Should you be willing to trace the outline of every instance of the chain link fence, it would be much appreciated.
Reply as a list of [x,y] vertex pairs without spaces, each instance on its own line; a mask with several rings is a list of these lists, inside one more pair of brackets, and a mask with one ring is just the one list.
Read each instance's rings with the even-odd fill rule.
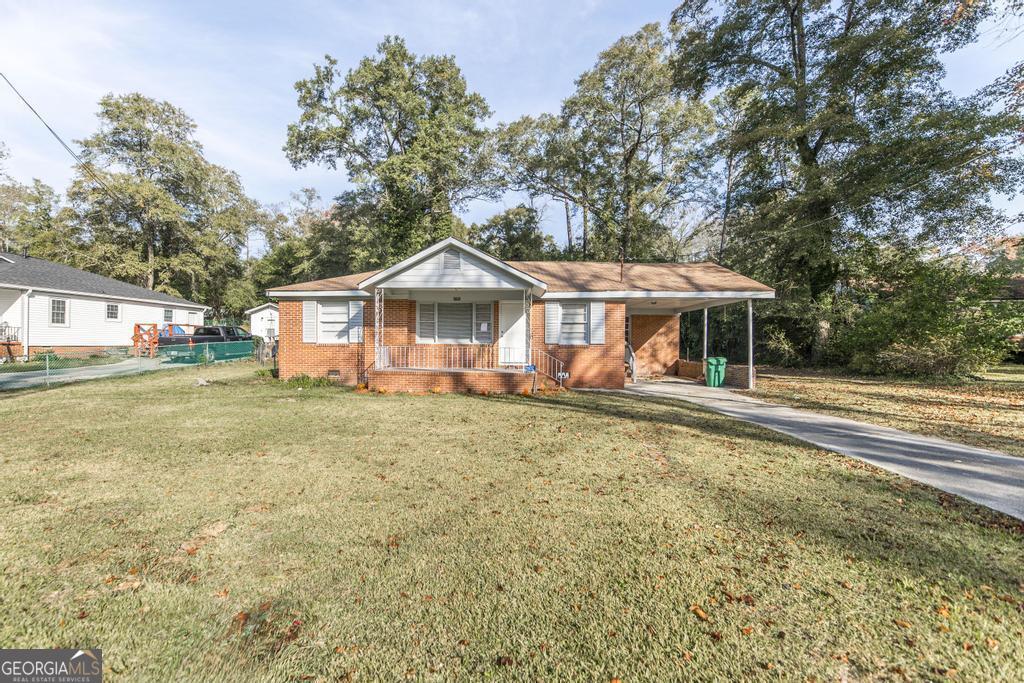
[[241,341],[158,346],[152,355],[144,351],[140,353],[130,347],[119,347],[83,350],[43,350],[32,353],[27,359],[5,359],[0,364],[0,391],[34,387],[106,377],[122,376],[178,367],[198,366],[231,361],[254,360],[263,365],[275,365],[277,353],[259,338],[252,341]]

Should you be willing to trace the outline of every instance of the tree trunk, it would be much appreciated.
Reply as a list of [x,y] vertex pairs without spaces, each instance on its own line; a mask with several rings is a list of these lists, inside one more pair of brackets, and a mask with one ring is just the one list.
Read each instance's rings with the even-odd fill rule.
[[584,259],[588,258],[588,245],[589,223],[589,215],[587,207],[585,203],[582,208],[582,251]]
[[148,266],[147,281],[147,288],[151,290],[155,289],[155,261],[154,246],[152,238],[147,243],[147,262]]
[[571,212],[568,200],[563,199],[564,209],[565,207],[565,213],[567,237],[567,250],[570,255],[573,251],[574,245],[574,240],[573,229],[571,219]]

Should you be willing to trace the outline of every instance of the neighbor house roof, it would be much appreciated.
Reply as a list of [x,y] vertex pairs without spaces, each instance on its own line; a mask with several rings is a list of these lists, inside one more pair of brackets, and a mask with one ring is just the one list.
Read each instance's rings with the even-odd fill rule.
[[[509,265],[545,283],[549,293],[568,292],[638,292],[642,291],[721,292],[772,292],[773,288],[713,263],[626,263],[621,266],[621,280],[619,263],[570,261],[508,261]],[[381,271],[370,271],[273,288],[272,292],[285,291],[324,291],[357,290],[359,283]]]
[[0,287],[11,286],[21,289],[35,289],[54,292],[178,305],[205,309],[205,306],[166,294],[43,259],[10,253],[0,252]]
[[278,311],[278,305],[272,302],[268,302],[249,309],[244,312],[245,314],[250,315],[265,309],[271,308]]

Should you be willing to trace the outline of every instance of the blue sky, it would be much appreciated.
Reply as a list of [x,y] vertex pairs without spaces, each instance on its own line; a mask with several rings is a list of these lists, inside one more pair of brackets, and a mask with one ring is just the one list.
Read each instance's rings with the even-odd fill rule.
[[[293,190],[311,185],[327,199],[346,187],[345,172],[318,168],[292,169],[281,151],[287,125],[298,117],[292,83],[312,73],[312,65],[329,52],[346,68],[370,53],[385,34],[403,35],[414,52],[454,54],[471,87],[488,99],[496,122],[558,109],[562,99],[572,92],[574,79],[593,64],[599,51],[651,20],[665,23],[677,2],[590,0],[457,1],[452,0],[320,2],[63,2],[0,0],[0,68],[66,140],[85,138],[95,127],[96,102],[103,94],[135,91],[176,104],[194,118],[209,159],[239,173],[249,194],[264,203],[284,202]],[[10,150],[6,171],[21,182],[37,178],[61,190],[71,176],[71,159],[7,88],[0,83],[0,138]],[[946,58],[946,86],[962,96],[991,81],[1024,56],[1024,38],[1008,42],[1002,32],[993,29],[972,46]],[[501,203],[473,205],[464,218],[479,221],[519,200],[511,195]],[[1014,211],[1024,211],[1024,199],[1012,202]],[[554,235],[563,236],[551,209]]]

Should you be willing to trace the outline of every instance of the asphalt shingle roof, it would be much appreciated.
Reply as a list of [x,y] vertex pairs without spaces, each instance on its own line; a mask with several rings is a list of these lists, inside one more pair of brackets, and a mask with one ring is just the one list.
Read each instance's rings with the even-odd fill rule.
[[163,293],[42,259],[10,253],[0,252],[0,286],[7,285],[73,292],[123,299],[138,299],[160,303],[183,305],[198,307],[202,305]]
[[[771,292],[773,288],[713,263],[627,263],[620,267],[620,263],[604,262],[555,261],[508,261],[509,265],[546,283],[548,292],[607,291],[754,292]],[[379,271],[371,271],[273,288],[273,291],[323,291],[356,289],[359,283]]]

